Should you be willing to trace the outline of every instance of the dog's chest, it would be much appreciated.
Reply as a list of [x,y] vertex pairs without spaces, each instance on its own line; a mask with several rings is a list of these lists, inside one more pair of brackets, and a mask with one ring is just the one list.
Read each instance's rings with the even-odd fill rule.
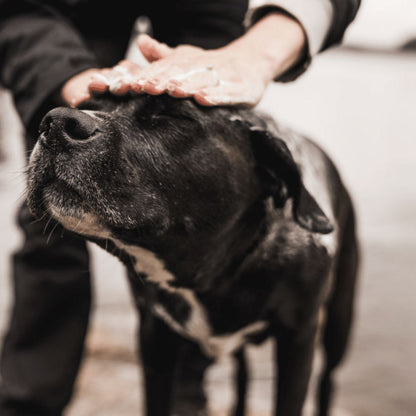
[[235,324],[228,332],[223,326],[219,332],[215,322],[210,318],[209,303],[205,302],[192,289],[174,286],[176,276],[167,271],[162,261],[152,252],[140,247],[123,245],[120,241],[115,243],[131,256],[134,264],[134,268],[138,276],[144,276],[145,288],[145,295],[151,299],[151,307],[154,313],[162,319],[174,330],[185,337],[192,339],[198,343],[207,355],[214,357],[218,357],[231,354],[244,344],[249,336],[258,334],[267,328],[266,322],[259,320],[253,320],[245,323],[236,328]]

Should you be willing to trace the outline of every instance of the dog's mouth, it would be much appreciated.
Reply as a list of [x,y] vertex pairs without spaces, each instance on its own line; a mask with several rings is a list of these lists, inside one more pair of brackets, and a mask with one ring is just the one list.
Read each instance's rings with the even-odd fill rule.
[[59,179],[55,179],[42,185],[42,200],[39,202],[43,205],[39,207],[52,212],[56,216],[62,213],[64,215],[70,215],[74,217],[80,217],[83,211],[90,211],[85,200],[80,194],[80,193],[71,187],[63,181]]
[[67,229],[76,233],[87,237],[102,238],[109,238],[111,234],[108,229],[99,218],[85,199],[74,189],[69,186],[64,182],[58,179],[43,186],[43,199],[42,197],[43,210],[47,211],[51,216],[57,220]]
[[31,212],[35,217],[40,218],[44,217],[45,213],[57,220],[66,228],[81,235],[102,238],[108,238],[107,228],[95,213],[87,198],[78,190],[56,175],[54,167],[54,162],[49,158],[39,148],[35,150],[29,166],[28,199],[28,204]]

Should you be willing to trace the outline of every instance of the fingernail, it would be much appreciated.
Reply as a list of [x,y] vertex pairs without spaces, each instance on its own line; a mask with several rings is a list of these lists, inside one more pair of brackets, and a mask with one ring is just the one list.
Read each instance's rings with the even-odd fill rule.
[[153,89],[158,91],[162,91],[164,89],[156,82],[148,82],[146,83],[144,88],[149,87]]

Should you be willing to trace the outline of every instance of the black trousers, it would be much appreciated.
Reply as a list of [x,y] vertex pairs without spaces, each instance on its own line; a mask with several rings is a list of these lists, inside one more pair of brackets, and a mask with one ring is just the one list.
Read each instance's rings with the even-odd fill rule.
[[58,225],[51,235],[53,223],[47,224],[48,218],[38,221],[31,216],[25,203],[21,208],[18,215],[18,222],[25,235],[23,247],[13,257],[14,272],[13,277],[14,301],[9,328],[4,341],[1,358],[0,416],[58,416],[70,399],[74,382],[80,363],[88,321],[91,299],[89,260],[85,241],[67,231],[63,233]]
[[[4,340],[0,361],[0,416],[60,416],[71,397],[76,376],[80,365],[88,323],[91,300],[91,285],[89,269],[89,258],[85,241],[79,237],[65,230],[59,225],[51,232],[56,223],[48,217],[39,220],[32,217],[25,203],[18,212],[18,223],[24,234],[24,245],[13,257],[13,281],[14,299],[9,326]],[[109,39],[85,37],[87,44],[95,53],[98,61],[103,66],[112,66],[122,59],[128,43],[128,39]],[[37,139],[37,132],[26,132],[26,149],[29,153]],[[50,103],[48,110],[57,104]]]
[[[89,258],[85,241],[81,238],[57,225],[47,217],[40,220],[32,217],[25,203],[18,212],[18,223],[25,236],[23,246],[13,257],[13,277],[14,301],[8,330],[5,337],[0,359],[0,416],[60,416],[71,397],[74,384],[81,362],[91,303],[91,283],[89,269]],[[204,394],[200,387],[201,377],[208,362],[194,345],[182,340],[182,369],[176,376],[175,411],[182,408],[182,402],[193,402],[197,408],[202,408],[205,402]],[[88,45],[95,53],[102,66],[111,66],[122,59],[129,39],[97,39],[87,38]],[[26,147],[29,152],[37,140],[36,133],[26,135]]]
[[[52,232],[55,223],[48,224],[49,218],[37,220],[32,217],[25,203],[18,212],[18,222],[25,236],[23,247],[13,257],[13,273],[14,303],[8,330],[4,342],[0,360],[0,416],[60,416],[71,397],[74,383],[81,361],[91,302],[91,284],[89,270],[89,258],[85,241],[68,231],[63,232],[60,225]],[[179,356],[182,369],[175,377],[177,388],[174,407],[181,410],[182,402],[192,401],[196,408],[202,408],[205,401],[203,392],[199,387],[203,372],[210,361],[201,355],[198,347],[182,340]],[[118,36],[110,30],[100,34],[90,31],[82,34],[88,48],[95,53],[99,67],[111,67],[123,58],[129,43],[128,33]],[[37,139],[37,131],[26,134],[26,150],[31,151]],[[204,46],[217,47],[223,46],[225,38],[214,37]],[[188,36],[187,44],[201,44],[201,38]],[[163,41],[168,41],[171,36],[165,29]],[[49,103],[49,107],[42,108],[45,112],[57,104]],[[176,32],[176,27],[171,25],[172,37]]]
[[[25,236],[23,247],[13,255],[13,276],[14,302],[7,334],[4,341],[0,363],[0,416],[60,416],[70,400],[82,357],[91,303],[91,282],[89,270],[89,259],[86,243],[82,238],[66,230],[48,217],[40,220],[32,217],[25,202],[18,211],[18,223]],[[181,370],[175,371],[173,408],[176,414],[195,414],[205,406],[205,396],[200,384],[204,371],[211,361],[203,356],[195,344],[174,334],[176,349],[175,365]],[[129,282],[137,282],[135,275]],[[146,322],[146,313],[141,319]]]

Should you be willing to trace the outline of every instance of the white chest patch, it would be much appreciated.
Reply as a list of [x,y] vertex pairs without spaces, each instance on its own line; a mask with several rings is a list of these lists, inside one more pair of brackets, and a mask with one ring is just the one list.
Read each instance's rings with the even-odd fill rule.
[[161,303],[154,306],[154,312],[168,324],[174,330],[184,336],[192,339],[199,343],[204,352],[208,355],[217,358],[232,353],[244,344],[247,336],[255,334],[263,330],[267,327],[267,323],[261,321],[248,325],[233,333],[222,335],[215,335],[210,324],[207,312],[195,293],[191,289],[185,288],[178,288],[170,285],[175,279],[173,274],[167,271],[162,260],[157,257],[154,253],[146,249],[140,247],[127,245],[113,238],[114,243],[132,257],[134,261],[134,267],[137,273],[145,273],[147,276],[146,280],[157,284],[160,289],[181,296],[184,301],[189,305],[191,311],[186,322],[182,323],[177,322],[168,312]]
[[152,251],[136,246],[127,245],[116,239],[112,239],[115,245],[131,256],[134,261],[134,268],[137,273],[143,273],[147,275],[147,280],[154,283],[165,284],[175,280],[175,278],[171,273],[167,271],[162,260],[157,257]]

